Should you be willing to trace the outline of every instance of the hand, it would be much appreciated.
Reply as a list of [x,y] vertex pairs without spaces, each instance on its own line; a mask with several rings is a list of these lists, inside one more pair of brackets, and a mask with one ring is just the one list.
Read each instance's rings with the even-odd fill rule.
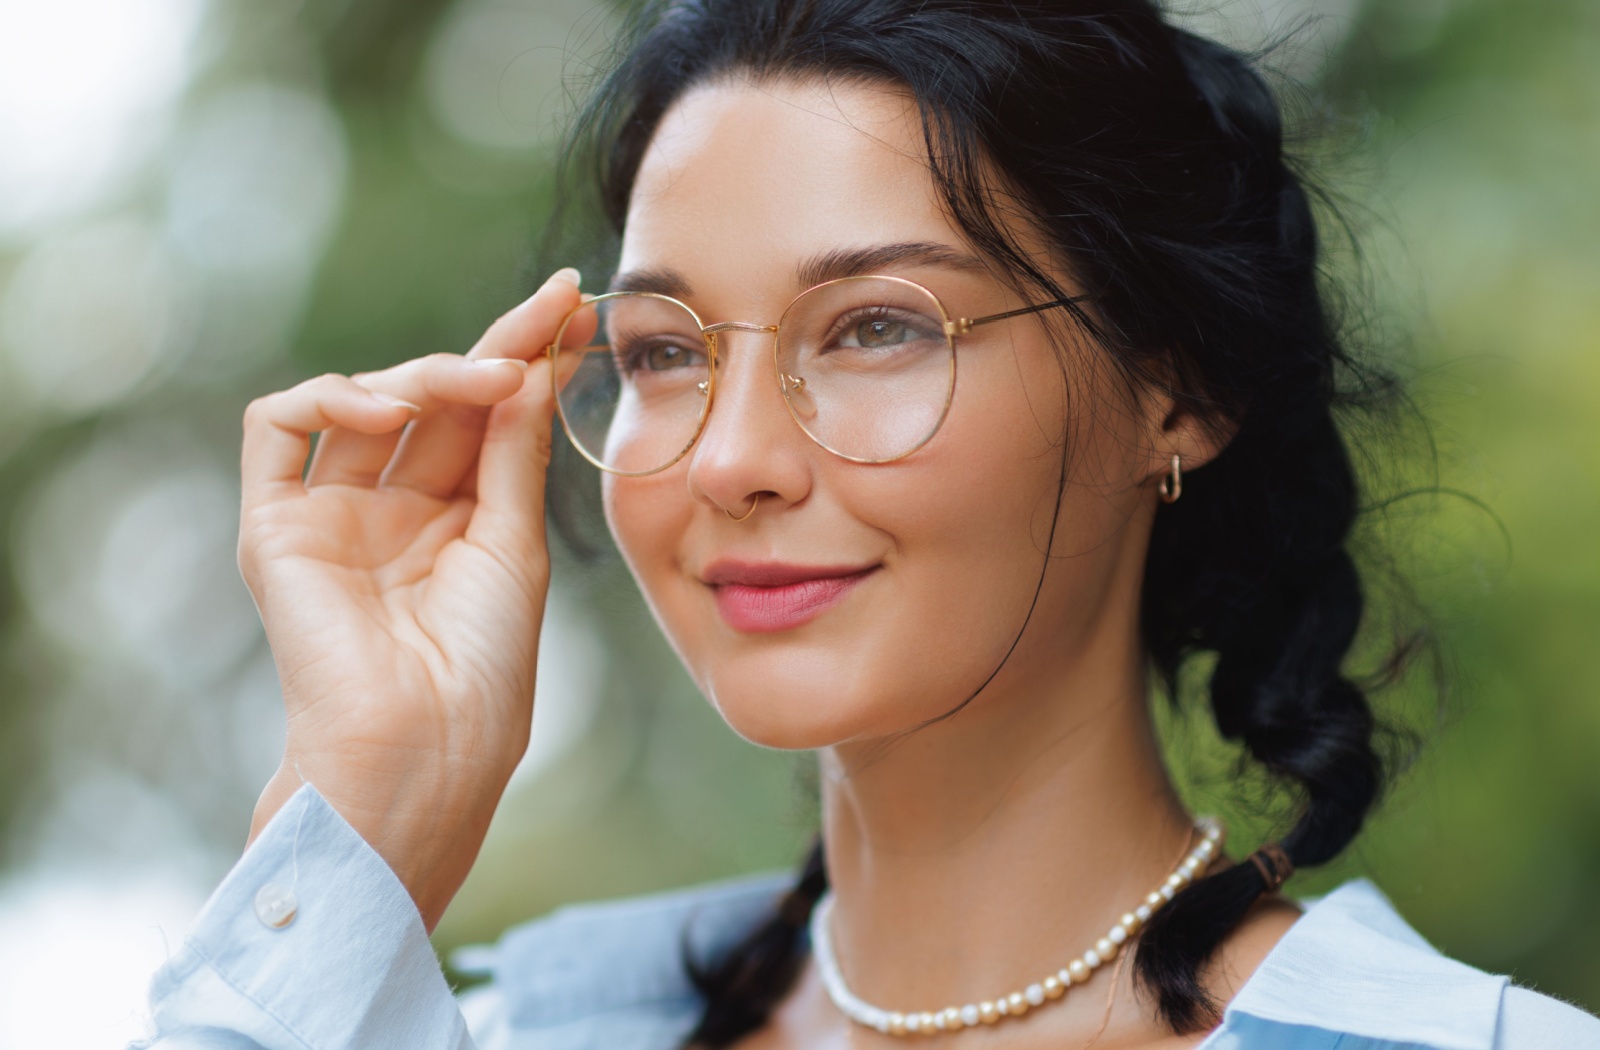
[[[312,782],[406,883],[430,931],[470,870],[505,785],[528,743],[532,714],[536,655],[549,578],[543,497],[554,422],[548,347],[562,318],[579,302],[576,270],[555,275],[531,298],[498,319],[467,355],[437,354],[355,377],[328,374],[253,401],[245,413],[239,564],[264,622],[282,685],[288,721],[286,755],[254,811],[251,839],[304,781]],[[309,470],[301,480],[313,432],[322,434]]]

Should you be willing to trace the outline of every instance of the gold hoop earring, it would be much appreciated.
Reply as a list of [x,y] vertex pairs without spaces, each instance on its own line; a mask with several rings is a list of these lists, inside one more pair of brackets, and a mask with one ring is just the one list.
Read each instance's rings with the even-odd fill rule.
[[1158,485],[1158,492],[1162,501],[1169,504],[1177,501],[1181,495],[1182,489],[1181,456],[1174,453],[1171,458],[1170,472],[1162,477]]
[[752,496],[752,502],[749,509],[742,516],[736,516],[724,508],[724,513],[731,519],[737,522],[741,522],[749,518],[754,512],[759,502],[759,495]]

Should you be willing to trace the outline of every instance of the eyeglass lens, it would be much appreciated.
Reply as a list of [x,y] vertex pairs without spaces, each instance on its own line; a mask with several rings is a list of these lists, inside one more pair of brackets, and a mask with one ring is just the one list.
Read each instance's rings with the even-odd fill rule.
[[[794,301],[780,320],[775,349],[776,381],[795,420],[818,444],[845,458],[865,462],[889,461],[910,454],[932,437],[948,408],[954,377],[953,350],[938,300],[918,285],[891,277],[841,279],[812,289]],[[558,408],[570,438],[587,459],[620,474],[648,474],[669,466],[689,449],[702,427],[710,402],[712,371],[709,343],[694,315],[675,301],[644,292],[602,296],[570,317],[557,338],[557,354],[581,353],[584,359],[558,397]]]

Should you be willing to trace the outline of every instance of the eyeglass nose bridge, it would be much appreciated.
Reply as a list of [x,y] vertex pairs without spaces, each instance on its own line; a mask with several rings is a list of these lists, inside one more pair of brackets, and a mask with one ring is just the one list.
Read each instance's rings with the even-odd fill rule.
[[702,327],[702,331],[709,336],[726,331],[737,331],[757,333],[775,334],[780,330],[778,325],[763,326],[744,322],[728,321]]
[[[776,334],[779,330],[779,325],[757,325],[752,323],[735,321],[729,321],[702,326],[701,331],[708,340],[714,362],[721,349],[717,336],[719,333],[736,331],[760,334]],[[697,388],[703,396],[709,396],[714,386],[714,381],[709,380],[698,383]]]

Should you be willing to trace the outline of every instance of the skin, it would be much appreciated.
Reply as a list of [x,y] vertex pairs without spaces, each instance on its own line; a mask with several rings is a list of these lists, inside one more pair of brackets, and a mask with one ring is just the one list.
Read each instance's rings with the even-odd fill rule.
[[[1220,450],[1216,432],[1177,410],[1161,390],[1131,389],[1096,350],[1041,313],[985,326],[958,341],[959,379],[949,415],[929,445],[893,464],[851,464],[813,443],[789,416],[774,378],[767,334],[725,334],[713,411],[693,450],[671,469],[643,478],[606,478],[606,518],[652,610],[696,682],[735,731],[763,747],[818,749],[838,952],[855,991],[870,1001],[929,1009],[1008,991],[1056,970],[1158,884],[1187,847],[1190,824],[1156,751],[1138,635],[1138,599],[1159,481],[1175,452],[1193,470]],[[549,574],[542,510],[552,422],[546,345],[579,293],[560,275],[497,323],[465,357],[438,355],[359,377],[323,376],[253,403],[246,417],[241,563],[272,640],[290,719],[285,760],[258,804],[252,835],[309,779],[393,866],[431,929],[465,877],[529,732],[538,635]],[[968,263],[911,259],[869,268],[925,283],[955,315],[977,317],[1031,302],[974,252],[938,203],[910,100],[885,86],[727,80],[694,90],[670,110],[640,167],[618,272],[673,273],[702,319],[773,324],[827,255],[891,244],[937,245]],[[951,1045],[1074,1046],[1129,1047],[1193,1046],[1201,1036],[1172,1036],[1122,968],[1022,1020],[942,1039]],[[704,572],[715,558],[876,567],[842,602],[801,627],[764,635],[736,631],[720,617]],[[900,1045],[852,1025],[831,1006],[810,966],[751,1048]],[[1298,915],[1291,904],[1269,897],[1229,936],[1205,980],[1225,1002]],[[1024,228],[1015,232],[1071,286],[1070,269]],[[299,475],[315,431],[323,434],[304,484]]]

